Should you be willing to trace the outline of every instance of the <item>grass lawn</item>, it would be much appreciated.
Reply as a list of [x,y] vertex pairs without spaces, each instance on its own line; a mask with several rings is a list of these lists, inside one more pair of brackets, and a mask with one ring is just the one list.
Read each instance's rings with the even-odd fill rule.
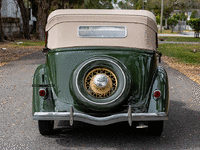
[[169,37],[165,36],[167,37],[159,37],[157,38],[161,41],[166,41],[181,42],[200,42],[200,38],[188,37]]
[[[175,58],[179,59],[178,60],[178,61],[183,62],[185,64],[191,64],[196,66],[200,66],[200,45],[186,44],[159,44],[159,46],[158,51],[162,52],[163,55]],[[193,50],[197,50],[196,54],[195,52],[194,54]]]
[[173,33],[171,33],[171,30],[162,30],[162,33],[159,31],[161,30],[158,30],[158,34],[173,34],[177,34],[179,33],[174,31]]
[[8,42],[0,43],[0,67],[9,62],[20,58],[29,54],[31,54],[40,51],[45,47],[45,43],[44,41],[32,40],[26,40],[22,39],[14,42]]
[[[11,43],[11,45],[20,46],[18,47],[25,46],[45,46],[45,41],[33,40],[28,40],[22,39],[24,40],[16,40],[16,41]],[[22,42],[24,43],[21,43]]]

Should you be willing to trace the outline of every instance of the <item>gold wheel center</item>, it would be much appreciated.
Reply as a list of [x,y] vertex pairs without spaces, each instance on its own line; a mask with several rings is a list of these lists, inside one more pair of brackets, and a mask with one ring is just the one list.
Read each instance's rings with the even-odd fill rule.
[[85,88],[89,94],[95,97],[100,98],[105,98],[111,96],[115,91],[117,87],[117,79],[114,73],[110,70],[106,68],[98,68],[94,69],[87,74],[85,80]]

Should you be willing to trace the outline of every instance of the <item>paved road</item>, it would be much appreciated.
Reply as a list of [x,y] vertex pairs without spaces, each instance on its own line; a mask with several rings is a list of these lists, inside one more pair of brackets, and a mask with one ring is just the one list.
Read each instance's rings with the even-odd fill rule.
[[194,32],[192,31],[188,31],[190,32],[186,32],[182,34],[158,34],[158,36],[168,36],[181,37],[194,37]]
[[168,71],[170,92],[170,119],[165,122],[165,129],[161,137],[154,137],[145,133],[145,130],[134,130],[133,128],[129,127],[127,122],[124,124],[118,124],[102,127],[98,127],[79,122],[75,122],[73,127],[69,127],[68,121],[56,122],[55,135],[49,136],[41,136],[38,131],[37,122],[32,120],[31,112],[32,88],[32,77],[36,68],[40,63],[44,63],[45,59],[41,53],[36,53],[25,57],[17,61],[14,61],[0,68],[0,113],[1,111],[0,120],[0,149],[3,150],[17,149],[38,150],[52,150],[59,149],[57,150],[74,149],[103,149],[108,150],[123,149],[155,149],[159,150],[164,149],[200,149],[200,106],[199,102],[200,98],[200,85],[192,81],[179,72],[162,63],[160,64]]

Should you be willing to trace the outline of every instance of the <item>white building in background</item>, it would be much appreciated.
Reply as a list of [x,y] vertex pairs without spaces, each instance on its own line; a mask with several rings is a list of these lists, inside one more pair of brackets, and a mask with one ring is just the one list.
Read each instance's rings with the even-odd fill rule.
[[[179,21],[179,22],[175,28],[174,26],[174,31],[180,31],[180,28],[182,31],[189,30],[193,30],[190,26],[186,24],[186,20],[185,22],[183,21]],[[200,17],[200,9],[188,9],[187,11],[186,9],[185,15],[187,15],[187,21],[191,19],[192,18],[190,18],[193,11],[196,10],[197,12],[198,17]],[[171,14],[172,17],[174,13],[181,13],[181,10],[174,10]],[[183,22],[184,24],[185,25],[182,24]]]
[[[2,17],[3,25],[3,29],[6,35],[10,36],[11,35],[19,33],[23,28],[22,23],[22,19],[20,9],[18,5],[18,4],[17,0],[2,0],[1,17]],[[32,16],[32,10],[30,9],[29,25],[32,26],[33,26],[33,22],[36,21],[36,18]],[[9,20],[8,24],[7,21],[7,20]],[[16,19],[17,18],[19,19]]]
[[21,18],[21,16],[20,9],[18,5],[17,0],[2,0],[1,16],[4,17],[20,18]]

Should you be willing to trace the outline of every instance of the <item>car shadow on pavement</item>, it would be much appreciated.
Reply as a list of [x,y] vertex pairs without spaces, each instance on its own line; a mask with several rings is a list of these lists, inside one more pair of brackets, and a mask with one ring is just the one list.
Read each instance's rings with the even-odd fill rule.
[[13,61],[9,62],[4,65],[0,67],[2,69],[8,67],[12,67],[16,65],[31,65],[40,64],[44,64],[46,59],[45,58],[45,54],[42,53],[42,51],[40,51],[30,54],[27,55]]
[[38,51],[31,54],[29,54],[18,59],[17,60],[17,61],[28,60],[36,60],[41,59],[45,60],[45,55],[46,54],[42,53],[42,49],[41,51]]
[[152,136],[147,133],[146,129],[136,129],[128,125],[128,122],[118,123],[106,126],[94,126],[89,124],[78,122],[74,122],[74,126],[70,127],[68,121],[62,121],[58,122],[56,129],[54,130],[55,134],[47,137],[52,138],[56,138],[57,143],[65,147],[92,147],[96,145],[100,147],[117,148],[122,147],[127,148],[129,147],[150,149],[155,148],[167,149],[176,148],[196,148],[200,146],[200,135],[199,137],[200,129],[200,111],[193,111],[192,109],[186,107],[184,103],[171,100],[170,103],[169,120],[165,121],[164,129],[163,133],[160,137]]

